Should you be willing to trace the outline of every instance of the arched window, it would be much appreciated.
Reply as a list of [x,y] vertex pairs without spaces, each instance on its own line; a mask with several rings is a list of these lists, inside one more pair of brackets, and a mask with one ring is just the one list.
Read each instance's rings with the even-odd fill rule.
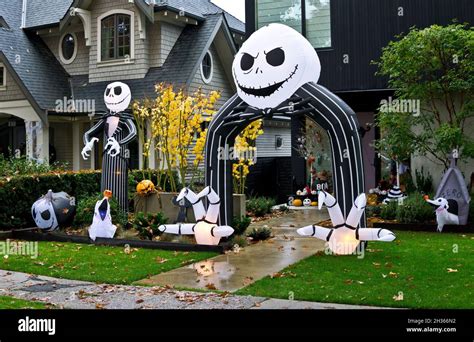
[[133,23],[132,16],[124,13],[115,13],[117,14],[112,14],[104,18],[100,21],[101,33],[100,41],[101,45],[100,53],[101,61],[120,59],[132,58],[131,54],[132,50],[133,36],[132,34],[133,30]]

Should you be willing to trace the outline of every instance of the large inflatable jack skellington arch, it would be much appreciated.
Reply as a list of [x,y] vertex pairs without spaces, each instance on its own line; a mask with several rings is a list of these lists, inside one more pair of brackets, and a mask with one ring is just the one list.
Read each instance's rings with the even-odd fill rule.
[[125,112],[129,106],[131,99],[131,93],[130,88],[126,84],[119,82],[115,82],[108,85],[104,93],[104,101],[108,110],[90,130],[85,133],[84,138],[84,146],[82,153],[84,160],[87,160],[95,142],[99,141],[98,137],[103,131],[104,137],[104,146],[102,168],[101,191],[110,190],[117,199],[121,208],[126,212],[128,211],[128,163],[130,156],[127,146],[137,135],[136,128],[131,114]]
[[[244,43],[234,59],[233,74],[237,92],[221,109],[210,123],[206,144],[206,184],[215,190],[222,200],[220,210],[220,225],[229,225],[232,221],[232,160],[223,157],[220,151],[233,146],[237,135],[252,121],[263,118],[307,116],[328,132],[333,153],[333,179],[335,196],[341,208],[342,214],[346,217],[351,209],[353,201],[359,194],[364,192],[364,175],[362,151],[357,118],[353,110],[339,98],[324,87],[317,84],[321,70],[319,58],[314,48],[302,35],[290,27],[280,24],[271,24],[258,30]],[[365,228],[365,214],[361,214],[360,225]]]

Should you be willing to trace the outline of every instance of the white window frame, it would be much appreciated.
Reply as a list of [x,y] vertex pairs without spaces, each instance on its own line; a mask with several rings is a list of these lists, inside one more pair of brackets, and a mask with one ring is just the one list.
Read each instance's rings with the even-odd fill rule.
[[212,82],[214,71],[215,66],[214,62],[214,58],[212,53],[209,49],[204,56],[205,56],[208,54],[209,54],[211,62],[211,69],[210,74],[208,78],[205,77],[203,68],[203,64],[204,58],[202,60],[200,64],[200,68],[201,76],[202,79],[205,84],[208,84]]
[[[60,59],[63,64],[68,65],[74,62],[77,56],[78,48],[78,40],[77,35],[73,32],[65,32],[61,37],[59,41],[59,47],[58,45]],[[64,57],[62,49],[62,44],[63,40],[66,35],[70,35],[73,36],[75,44],[74,49],[73,55],[69,60]]]
[[0,84],[0,91],[6,91],[7,83],[6,77],[7,75],[6,68],[4,64],[2,63],[0,63],[0,67],[2,71],[3,69],[3,84]]
[[[97,62],[100,64],[108,64],[106,65],[115,64],[127,64],[133,62],[135,55],[135,14],[133,11],[122,9],[114,9],[100,15],[97,19]],[[123,59],[102,61],[101,56],[101,24],[102,20],[109,16],[115,14],[122,14],[129,15],[131,22],[130,21],[131,30],[130,37],[131,35],[130,44],[130,57],[128,60],[127,58]]]

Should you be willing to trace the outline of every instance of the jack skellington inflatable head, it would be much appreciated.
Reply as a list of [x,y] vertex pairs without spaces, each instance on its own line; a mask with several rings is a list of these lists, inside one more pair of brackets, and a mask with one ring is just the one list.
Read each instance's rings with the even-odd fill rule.
[[243,44],[233,63],[233,75],[239,97],[249,105],[260,109],[275,108],[290,97],[304,84],[310,82],[318,83],[321,70],[320,62],[316,51],[306,39],[294,29],[282,24],[273,23],[258,30]]
[[99,139],[98,137],[102,132],[104,136],[104,150],[102,154],[103,162],[103,167],[101,185],[101,190],[110,189],[118,201],[121,207],[124,211],[128,211],[128,162],[130,157],[130,153],[126,146],[137,136],[137,132],[134,122],[133,115],[127,111],[131,101],[131,91],[127,84],[120,82],[113,82],[107,86],[104,92],[104,101],[108,111],[102,115],[97,123],[88,131],[84,135],[84,146],[82,153],[84,160],[87,160],[94,145]]
[[124,112],[129,106],[131,101],[131,93],[130,89],[128,85],[121,82],[115,82],[108,85],[104,93],[104,102],[109,110],[114,113]]

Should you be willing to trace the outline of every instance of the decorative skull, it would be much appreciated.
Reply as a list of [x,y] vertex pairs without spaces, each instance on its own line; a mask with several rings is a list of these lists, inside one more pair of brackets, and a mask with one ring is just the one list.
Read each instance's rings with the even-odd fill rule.
[[104,101],[108,109],[113,113],[123,112],[128,108],[131,101],[131,92],[129,87],[127,84],[120,82],[115,82],[108,85],[105,91],[104,96]]
[[312,81],[316,83],[319,79],[321,68],[320,62],[317,54],[310,42],[295,30],[282,24],[273,23],[263,27],[250,36],[248,40],[242,45],[233,62],[233,74],[238,94],[247,104],[261,109],[274,108],[292,96],[300,86]]
[[75,199],[64,192],[53,193],[50,189],[47,194],[42,197],[34,203],[31,210],[33,219],[38,227],[46,231],[51,231],[55,230],[60,226],[65,226],[72,223],[75,213]]

